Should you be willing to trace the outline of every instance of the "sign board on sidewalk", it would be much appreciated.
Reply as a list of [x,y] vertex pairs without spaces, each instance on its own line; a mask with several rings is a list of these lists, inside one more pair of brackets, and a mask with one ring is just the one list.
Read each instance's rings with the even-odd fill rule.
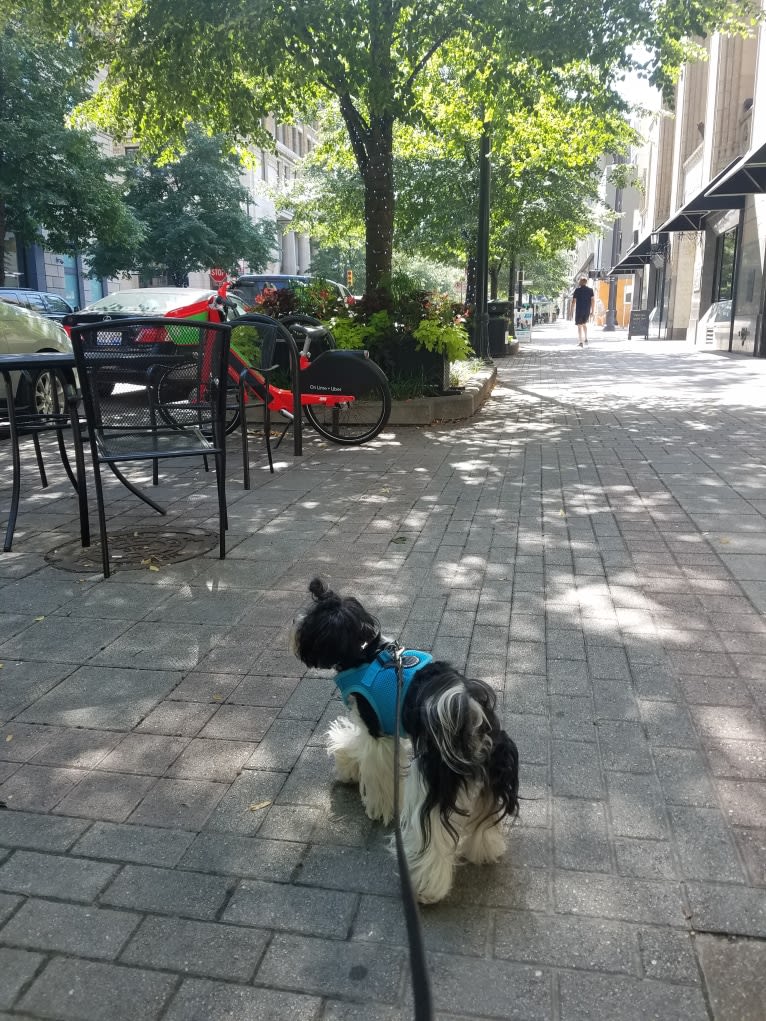
[[515,339],[522,342],[531,340],[531,333],[533,321],[533,309],[523,309],[519,311],[516,311],[514,319],[514,329]]
[[210,268],[209,274],[212,281],[217,284],[221,284],[227,279],[228,275],[226,270],[218,267]]
[[650,311],[647,309],[632,309],[630,315],[628,339],[637,336],[648,338],[649,334],[650,318]]

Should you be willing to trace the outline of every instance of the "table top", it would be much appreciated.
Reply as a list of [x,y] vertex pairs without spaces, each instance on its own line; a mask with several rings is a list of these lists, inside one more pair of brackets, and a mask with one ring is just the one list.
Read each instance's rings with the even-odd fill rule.
[[18,371],[43,367],[62,368],[75,368],[75,359],[73,353],[48,352],[37,352],[22,354],[0,354],[0,372],[7,371]]

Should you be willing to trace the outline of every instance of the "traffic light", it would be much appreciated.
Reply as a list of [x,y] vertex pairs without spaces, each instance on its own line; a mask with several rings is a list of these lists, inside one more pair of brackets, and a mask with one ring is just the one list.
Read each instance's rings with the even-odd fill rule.
[[353,288],[354,278],[353,274],[353,270],[349,268],[346,272],[346,285],[349,289]]

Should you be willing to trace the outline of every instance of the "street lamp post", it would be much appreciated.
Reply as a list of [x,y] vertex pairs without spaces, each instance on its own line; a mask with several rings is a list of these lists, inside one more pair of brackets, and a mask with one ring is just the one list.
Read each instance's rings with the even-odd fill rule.
[[474,349],[479,357],[489,358],[489,338],[487,292],[489,270],[488,265],[491,164],[490,160],[491,126],[490,122],[484,121],[480,147],[478,237],[476,267],[476,296],[474,326]]
[[[619,260],[621,244],[621,232],[620,228],[622,209],[623,189],[619,184],[615,187],[614,208],[615,215],[612,227],[611,262],[609,267],[614,267]],[[614,331],[616,326],[617,278],[614,274],[609,279],[608,306],[604,327],[604,331]],[[625,156],[618,155],[614,159],[614,164],[621,164],[625,162]]]

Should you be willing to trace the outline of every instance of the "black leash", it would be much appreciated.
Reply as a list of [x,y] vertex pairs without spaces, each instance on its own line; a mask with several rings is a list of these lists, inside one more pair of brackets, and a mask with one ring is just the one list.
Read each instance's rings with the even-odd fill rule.
[[403,845],[400,822],[399,792],[400,772],[400,739],[401,701],[403,682],[401,655],[403,650],[395,643],[391,643],[390,648],[396,666],[397,680],[394,751],[394,805],[395,839],[403,904],[408,937],[412,987],[414,1002],[414,1021],[433,1021],[433,1007],[419,912],[412,885]]

